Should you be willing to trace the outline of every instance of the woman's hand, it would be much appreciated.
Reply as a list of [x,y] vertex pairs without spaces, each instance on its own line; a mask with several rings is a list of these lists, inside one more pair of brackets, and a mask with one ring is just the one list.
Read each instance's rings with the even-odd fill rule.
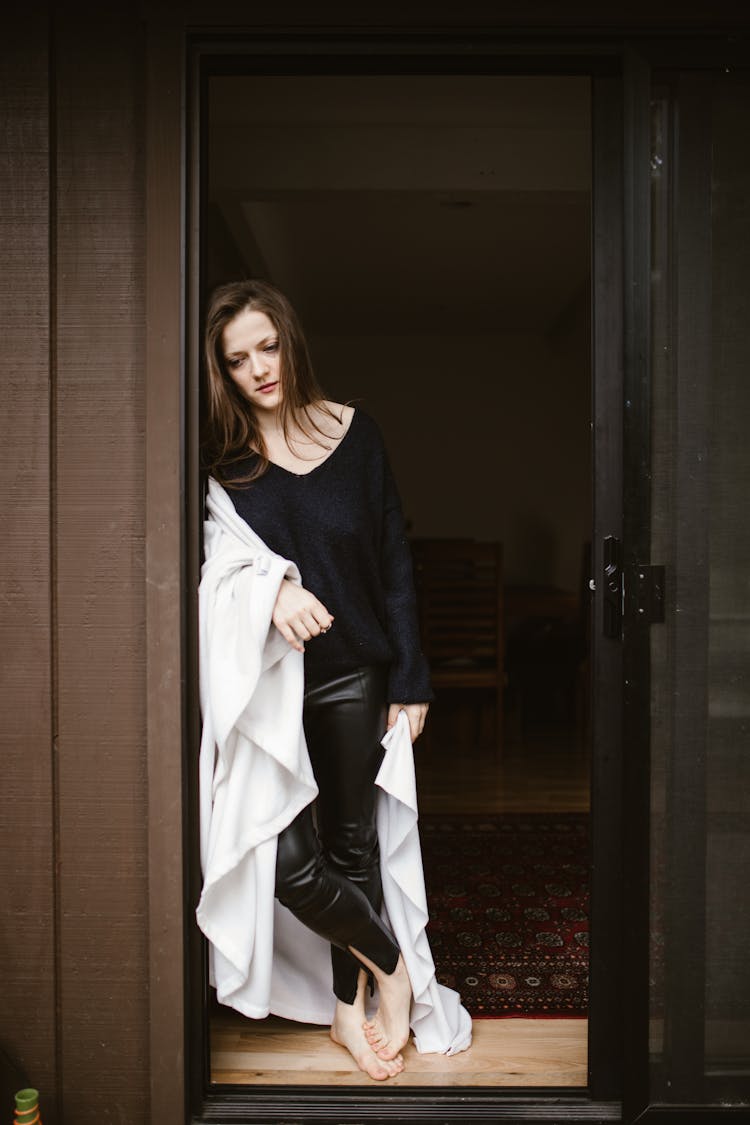
[[311,593],[303,587],[285,578],[281,583],[272,618],[274,624],[291,647],[300,652],[304,652],[304,642],[330,629],[334,619],[323,604]]
[[423,731],[429,707],[429,703],[413,703],[409,704],[391,703],[389,707],[387,721],[387,729],[390,730],[395,724],[399,713],[402,709],[406,713],[409,723],[411,740],[413,744]]

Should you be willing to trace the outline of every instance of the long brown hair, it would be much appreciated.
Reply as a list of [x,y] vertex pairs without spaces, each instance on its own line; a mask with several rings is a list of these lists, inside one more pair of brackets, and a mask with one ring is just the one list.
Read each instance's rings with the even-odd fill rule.
[[[283,433],[287,440],[292,422],[313,440],[325,445],[322,431],[310,414],[310,406],[323,402],[324,394],[314,374],[305,337],[294,309],[284,294],[269,282],[253,279],[221,285],[212,294],[207,312],[205,335],[205,355],[207,379],[207,406],[203,447],[203,463],[208,472],[223,484],[249,484],[269,468],[265,445],[251,407],[231,377],[225,363],[222,339],[225,327],[243,311],[253,310],[265,313],[278,333],[281,393],[279,412]],[[231,465],[245,459],[252,449],[258,454],[248,471],[232,478]]]

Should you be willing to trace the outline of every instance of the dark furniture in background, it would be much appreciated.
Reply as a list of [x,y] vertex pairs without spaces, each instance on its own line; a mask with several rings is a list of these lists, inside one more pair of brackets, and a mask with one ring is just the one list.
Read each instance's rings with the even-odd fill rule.
[[490,696],[493,712],[493,743],[499,754],[502,746],[504,677],[504,645],[502,544],[495,542],[479,542],[468,539],[413,539],[412,544],[423,648],[430,665],[434,689],[440,700],[446,691],[471,693],[476,726],[468,735],[474,745],[480,740],[482,703]]
[[553,586],[513,585],[505,588],[505,633],[508,704],[518,715],[521,735],[527,733],[530,726],[542,723],[562,724],[585,730],[588,722],[589,700],[588,680],[589,650],[591,547],[587,542],[582,549],[579,593]]

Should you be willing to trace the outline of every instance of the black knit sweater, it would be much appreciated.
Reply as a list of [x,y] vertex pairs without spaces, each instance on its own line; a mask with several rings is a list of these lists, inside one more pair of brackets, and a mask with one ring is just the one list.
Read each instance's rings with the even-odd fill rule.
[[[410,549],[406,538],[400,501],[379,429],[372,418],[356,409],[345,437],[325,460],[307,474],[296,474],[271,463],[266,473],[246,487],[226,487],[238,513],[274,552],[297,563],[304,587],[314,594],[335,618],[331,631],[305,643],[305,667],[317,676],[372,664],[389,664],[388,702],[425,702],[432,699],[428,667],[420,648]],[[237,467],[237,475],[249,469],[253,455]]]

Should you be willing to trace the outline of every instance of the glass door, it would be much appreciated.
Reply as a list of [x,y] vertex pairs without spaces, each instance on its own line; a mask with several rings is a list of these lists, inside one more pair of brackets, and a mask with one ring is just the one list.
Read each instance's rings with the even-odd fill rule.
[[626,877],[629,907],[624,936],[632,986],[626,989],[631,1051],[627,1060],[625,1121],[659,1120],[679,1106],[680,1121],[715,1120],[720,1113],[746,1120],[750,1103],[750,724],[750,440],[750,71],[727,66],[650,70],[636,58],[629,73],[627,124],[628,173],[626,306],[624,637]]

